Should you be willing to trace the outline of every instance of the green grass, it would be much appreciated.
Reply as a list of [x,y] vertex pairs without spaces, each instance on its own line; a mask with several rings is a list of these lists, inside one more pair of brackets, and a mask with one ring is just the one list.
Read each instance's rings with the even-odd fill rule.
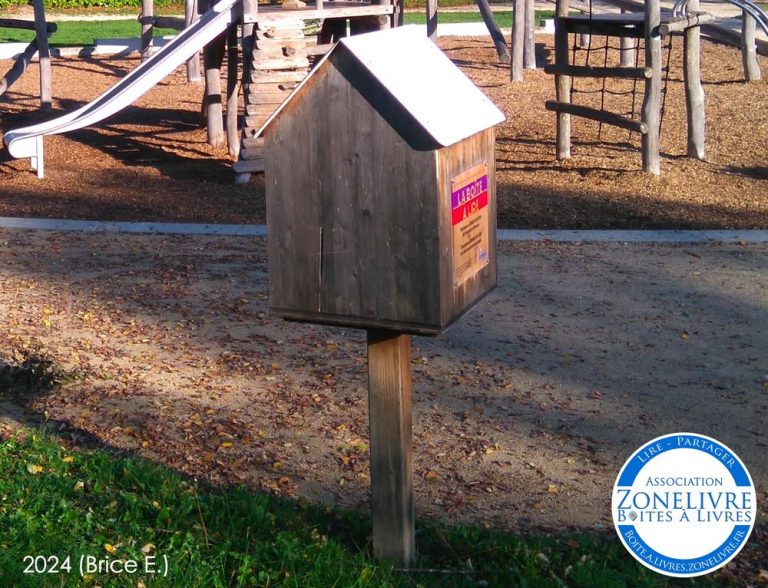
[[[93,45],[97,38],[107,39],[114,38],[138,38],[140,34],[140,25],[135,19],[99,21],[58,21],[58,30],[50,37],[50,44],[55,47],[70,46],[84,46]],[[478,11],[468,12],[445,12],[439,12],[438,18],[440,23],[481,22],[482,18]],[[0,43],[11,42],[30,42],[34,36],[34,31],[0,28]],[[405,14],[405,24],[422,24],[426,23],[425,14],[421,12],[410,12]],[[512,11],[495,13],[498,24],[502,27],[512,27]],[[159,36],[176,34],[175,30],[155,28],[154,35]],[[536,14],[537,23],[541,18],[551,18],[554,13],[550,11],[543,11]]]
[[[346,587],[519,586],[561,586],[564,582],[573,587],[669,586],[668,580],[637,565],[612,535],[565,534],[553,536],[519,536],[487,529],[460,526],[420,525],[417,530],[418,566],[438,571],[405,574],[375,562],[369,554],[369,518],[364,514],[328,508],[237,488],[214,488],[183,477],[164,467],[133,457],[119,457],[100,450],[68,449],[43,432],[25,431],[23,436],[0,440],[0,585],[17,587],[62,586],[167,586],[183,588],[238,586]],[[134,560],[144,567],[148,554],[169,564],[167,577],[145,573],[92,573],[81,579],[78,571],[80,558],[90,556],[99,561]],[[67,557],[72,569],[55,574],[24,574],[26,556],[57,557],[61,565]]]
[[[438,11],[438,25],[443,24],[473,22],[482,22],[482,17],[479,11],[467,12],[458,12]],[[513,20],[513,11],[501,11],[494,12],[494,16],[499,26],[503,28],[508,28],[512,26]],[[426,17],[425,13],[408,12],[404,16],[405,24],[426,24]],[[554,18],[554,11],[536,11],[535,22],[539,22],[544,18]]]
[[[52,46],[82,46],[93,45],[96,38],[140,38],[140,24],[134,18],[123,20],[88,21],[59,21],[57,31],[51,35],[49,41]],[[30,42],[34,37],[34,31],[0,28],[0,42]],[[155,28],[154,35],[159,36],[176,34],[175,30]]]

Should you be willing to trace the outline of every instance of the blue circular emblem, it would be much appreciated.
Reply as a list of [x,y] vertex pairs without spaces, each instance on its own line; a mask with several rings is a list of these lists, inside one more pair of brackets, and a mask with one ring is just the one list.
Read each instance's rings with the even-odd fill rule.
[[656,438],[641,447],[626,461],[617,478],[612,494],[612,515],[615,527],[621,541],[634,558],[647,567],[661,574],[676,577],[692,577],[710,573],[731,561],[746,543],[754,525],[756,516],[756,494],[752,480],[744,464],[734,452],[715,439],[694,433],[676,433]]

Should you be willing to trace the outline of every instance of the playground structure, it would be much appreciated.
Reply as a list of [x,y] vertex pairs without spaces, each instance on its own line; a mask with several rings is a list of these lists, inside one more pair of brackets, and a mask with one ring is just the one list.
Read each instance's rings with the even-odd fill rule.
[[[701,27],[713,21],[713,16],[699,11],[699,0],[678,0],[671,11],[662,11],[658,0],[646,0],[641,13],[627,12],[625,6],[635,6],[622,0],[622,14],[593,14],[591,3],[586,13],[573,16],[569,0],[557,0],[555,26],[555,62],[544,69],[555,76],[556,100],[546,101],[546,108],[557,113],[557,159],[562,160],[571,157],[571,116],[577,116],[641,133],[642,171],[658,175],[660,171],[659,143],[663,106],[671,52],[671,34],[683,34],[683,71],[688,129],[687,156],[700,159],[705,158],[705,102],[700,70],[700,41]],[[758,22],[768,33],[768,16],[749,0],[728,0],[745,11],[742,46],[745,75],[747,80],[760,78],[755,53],[754,26],[747,26],[747,21]],[[632,111],[620,114],[605,109],[606,78],[633,80],[632,99]],[[573,103],[575,80],[579,78],[603,79],[601,108]],[[644,88],[639,118],[633,115],[638,81]],[[587,46],[584,65],[576,64],[580,38]],[[608,53],[611,48],[619,50],[619,66],[608,65]],[[594,51],[604,52],[603,63],[595,67],[589,60]],[[666,73],[663,78],[662,40],[668,38]],[[593,36],[605,37],[605,44],[593,50],[592,44]],[[619,46],[611,47],[610,38],[619,38]],[[641,46],[645,64],[638,67]],[[569,48],[571,34],[574,38],[573,51]]]
[[[91,125],[127,107],[178,67],[203,50],[206,82],[205,98],[209,144],[223,143],[223,103],[227,104],[227,134],[231,153],[241,156],[233,167],[241,179],[252,172],[260,172],[264,169],[262,140],[252,134],[308,72],[310,60],[326,52],[347,29],[353,34],[387,28],[395,24],[401,11],[395,0],[376,0],[372,3],[327,1],[321,0],[296,9],[286,9],[279,5],[259,5],[255,0],[221,0],[195,19],[164,47],[146,59],[118,83],[83,107],[47,122],[7,132],[3,139],[10,154],[17,158],[29,158],[39,178],[44,176],[44,135],[65,133]],[[323,21],[317,45],[309,49],[304,38],[304,23],[311,20]],[[220,73],[225,41],[229,43],[229,73],[226,101],[221,98]],[[245,126],[241,135],[238,131],[238,100],[241,86],[245,97]],[[238,26],[240,26],[243,66],[238,68]]]
[[35,54],[39,55],[40,77],[40,93],[41,109],[46,110],[51,109],[51,78],[50,55],[48,44],[48,38],[57,28],[55,24],[46,22],[43,0],[33,0],[34,21],[19,19],[10,19],[4,18],[0,19],[0,28],[35,30],[36,36],[16,58],[11,68],[0,80],[0,96],[2,96],[25,71]]
[[[304,7],[294,3],[260,5],[254,0],[222,0],[197,17],[194,0],[185,1],[185,18],[153,17],[152,0],[145,0],[140,18],[142,25],[142,65],[86,106],[48,122],[8,132],[3,139],[13,157],[29,157],[40,178],[44,175],[43,136],[78,129],[95,123],[129,105],[186,60],[189,81],[201,80],[198,53],[202,50],[205,69],[205,111],[209,144],[217,145],[227,141],[230,154],[239,160],[233,165],[237,180],[246,181],[250,173],[264,171],[263,141],[255,132],[303,78],[312,64],[342,36],[396,26],[403,21],[400,0],[374,0],[370,3],[319,0]],[[562,0],[557,7],[581,9],[582,16],[557,16],[560,30],[579,30],[580,35],[604,34],[606,25],[622,39],[622,69],[585,67],[574,69],[567,56],[567,33],[556,40],[556,63],[548,69],[557,76],[558,97],[547,107],[558,112],[558,158],[569,157],[570,116],[585,116],[643,133],[643,168],[658,174],[659,78],[653,65],[660,60],[654,26],[645,26],[647,18],[656,18],[655,8],[646,9],[646,14],[592,15],[590,5]],[[570,101],[571,78],[580,76],[636,77],[645,81],[646,93],[641,121],[627,120],[607,112],[589,112]],[[522,79],[522,66],[535,67],[532,0],[518,0],[514,9],[524,11],[525,16],[514,29],[511,58],[513,79]],[[692,66],[689,83],[689,154],[703,158],[703,95],[698,89],[697,51],[688,52]],[[748,0],[729,0],[744,7],[745,21],[742,45],[746,79],[760,77],[755,54],[766,50],[753,40],[755,23],[768,28],[768,17]],[[666,34],[685,29],[686,42],[691,48],[700,27],[712,26],[703,15],[685,16],[685,9],[694,5],[680,3],[671,16],[657,17]],[[41,102],[50,105],[50,74],[46,41],[39,36],[18,60],[26,65],[38,44],[41,48]],[[151,55],[152,26],[180,28],[180,34],[156,54]],[[646,45],[646,68],[631,67],[626,60],[635,38],[644,38],[647,29],[651,40]],[[504,61],[498,37],[493,35],[494,21],[483,10],[484,0],[477,0],[501,60]],[[35,0],[35,26],[40,30],[54,30],[45,24],[41,0]],[[428,32],[435,33],[437,11],[435,3],[427,2]],[[322,22],[316,42],[304,35],[307,21]],[[229,64],[225,99],[221,95],[221,69],[225,54]],[[632,0],[611,0],[614,5],[638,7]],[[240,117],[239,99],[243,91],[245,116]]]

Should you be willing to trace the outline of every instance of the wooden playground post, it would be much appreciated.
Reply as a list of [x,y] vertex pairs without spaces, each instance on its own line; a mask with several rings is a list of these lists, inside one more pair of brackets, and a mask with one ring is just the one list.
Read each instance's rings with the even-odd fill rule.
[[[200,59],[199,52],[197,52],[188,60],[186,68],[187,70],[187,79],[189,82],[198,83],[202,81],[200,66]],[[190,26],[198,19],[197,8],[197,0],[184,0],[184,20],[185,28]]]
[[224,33],[205,46],[203,53],[203,58],[205,70],[205,104],[207,135],[209,145],[214,146],[221,145],[225,139],[223,115],[221,80],[221,72],[225,51],[227,34]]
[[511,59],[510,53],[503,34],[494,17],[490,6],[488,0],[475,0],[484,22],[489,32],[493,42],[500,62],[506,64],[510,63]]
[[755,81],[761,79],[761,73],[757,59],[756,40],[756,20],[750,15],[746,11],[742,11],[742,29],[741,44],[743,68],[746,81]]
[[659,31],[660,19],[660,9],[659,0],[645,0],[645,65],[651,69],[651,76],[645,79],[645,94],[643,102],[641,120],[646,124],[646,130],[642,135],[642,161],[643,171],[657,175],[660,174],[659,140],[660,126],[661,82],[661,39]]
[[154,23],[153,4],[153,0],[141,0],[141,14],[140,18],[141,26],[141,60],[144,61],[152,55],[153,29]]
[[[700,60],[700,26],[692,26],[685,29],[684,36],[683,56],[684,64],[684,79],[688,136],[687,141],[687,156],[703,160],[705,156],[705,97],[703,87],[701,83]],[[688,8],[694,15],[699,9],[699,0],[689,0]]]
[[536,69],[535,40],[535,0],[526,0],[525,5],[525,28],[524,55],[524,69]]
[[437,36],[438,16],[438,4],[437,0],[426,0],[426,13],[427,35],[431,40],[435,41]]
[[239,75],[239,55],[237,29],[237,24],[231,24],[228,29],[227,38],[227,95],[226,118],[226,126],[228,149],[229,154],[236,159],[239,155],[240,147],[240,139],[238,131],[238,108],[240,84]]
[[40,91],[41,109],[46,110],[50,110],[52,103],[52,86],[50,60],[50,54],[48,40],[48,31],[45,16],[43,0],[34,0],[33,5],[39,64],[40,66]]
[[[224,127],[221,80],[221,69],[226,51],[227,31],[203,47],[203,61],[205,72],[204,112],[207,131],[207,141],[210,146],[222,145],[226,138]],[[202,10],[210,10],[216,0],[203,0]]]
[[523,81],[524,59],[525,35],[525,18],[521,18],[526,9],[526,0],[514,0],[514,5],[513,9],[514,17],[512,32],[511,81]]
[[[565,72],[569,66],[569,58],[568,31],[562,19],[569,15],[569,0],[559,0],[556,6],[555,33],[554,37],[555,51],[555,64]],[[557,115],[557,160],[563,160],[571,157],[571,117],[567,112],[559,111]],[[570,95],[570,88],[571,80],[569,76],[560,73],[555,75],[556,99],[558,103],[568,104],[571,102]]]
[[413,498],[410,336],[396,331],[367,329],[371,474],[371,505],[373,520],[373,553],[376,558],[390,561],[406,569],[412,567],[415,561],[414,508]]
[[[635,64],[635,53],[637,40],[628,36],[620,37],[620,66],[625,67],[633,67]],[[621,13],[626,15],[627,11],[626,8],[621,8]]]

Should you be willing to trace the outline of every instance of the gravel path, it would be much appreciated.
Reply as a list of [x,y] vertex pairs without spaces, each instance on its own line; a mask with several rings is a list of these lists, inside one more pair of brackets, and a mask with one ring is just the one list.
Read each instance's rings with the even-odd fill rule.
[[[481,304],[440,338],[414,338],[413,362],[416,493],[418,516],[512,527],[601,528],[609,525],[610,488],[623,461],[642,443],[661,434],[687,430],[715,437],[737,452],[751,471],[764,509],[768,495],[768,359],[768,244],[691,245],[506,243],[500,246],[500,284]],[[75,378],[64,387],[29,397],[6,399],[0,406],[0,428],[15,426],[13,421],[44,418],[106,445],[131,451],[215,483],[238,482],[284,494],[366,508],[368,483],[365,348],[362,332],[282,322],[268,314],[265,247],[262,238],[91,234],[0,230],[0,333],[0,356],[9,360],[29,352],[47,356]]]

